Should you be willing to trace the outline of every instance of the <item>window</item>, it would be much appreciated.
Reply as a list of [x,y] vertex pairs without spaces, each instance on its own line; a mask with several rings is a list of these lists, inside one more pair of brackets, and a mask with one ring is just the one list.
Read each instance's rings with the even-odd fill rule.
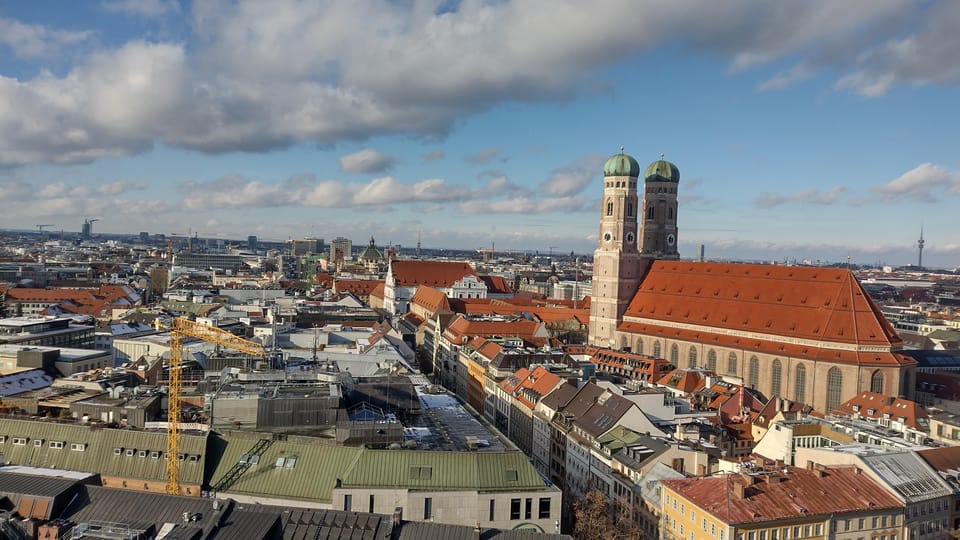
[[633,203],[628,201],[627,206],[627,214],[626,212],[627,217],[633,217]]
[[427,496],[424,500],[423,520],[432,520],[432,498]]
[[113,449],[113,455],[117,456],[121,456],[123,453],[123,449],[118,447],[117,447]]
[[649,220],[653,220],[654,218],[654,209],[653,205],[650,205],[647,209],[646,215],[646,219]]
[[6,436],[0,436],[0,444],[5,444],[6,440]]
[[38,448],[42,447],[44,442],[44,440],[42,439],[35,439],[34,442],[34,446]]
[[827,389],[826,412],[831,412],[840,405],[840,401],[842,385],[842,375],[838,367],[833,367],[828,371],[827,378]]
[[655,341],[653,345],[653,357],[656,359],[661,359],[661,346],[659,342],[660,341]]
[[672,344],[670,351],[670,360],[673,365],[676,366],[678,365],[679,352],[679,348],[676,344]]
[[352,495],[350,494],[345,494],[344,497],[344,503],[343,510],[348,512],[353,510],[352,509]]
[[127,457],[131,457],[135,455],[136,451],[135,449],[126,449],[125,454]]
[[875,370],[871,377],[871,391],[878,393],[883,393],[884,382],[883,373],[879,370]]
[[49,441],[48,446],[49,448],[54,449],[60,449],[64,448],[64,442],[62,441]]
[[150,457],[153,459],[159,459],[160,457],[160,452],[158,451],[154,451],[150,452]]
[[524,519],[531,519],[532,517],[532,498],[526,498],[525,501],[525,506]]
[[521,499],[515,498],[511,499],[510,518],[512,520],[516,520],[520,519],[521,513]]
[[639,355],[643,355],[643,351],[644,347],[642,339],[638,339],[636,343],[635,350],[636,348],[635,353]]
[[70,447],[72,451],[85,451],[86,444],[84,443],[72,443]]
[[608,199],[607,204],[606,215],[608,216],[612,216],[613,214],[613,201]]
[[688,367],[694,368],[697,364],[697,356],[698,356],[696,348],[692,345],[689,350],[688,357]]
[[805,378],[806,372],[805,368],[802,364],[798,364],[795,370],[794,391],[794,400],[800,403],[805,403]]
[[737,365],[738,362],[736,353],[732,352],[728,354],[727,373],[729,375],[736,375],[738,366]]
[[538,519],[549,519],[551,516],[551,498],[539,498]]
[[141,458],[145,458],[147,455],[147,451],[145,450],[139,450],[137,454],[137,456]]
[[18,446],[24,446],[28,443],[26,438],[22,438],[14,437],[12,440],[12,444]]
[[495,517],[495,499],[490,499],[489,502],[489,521],[494,521]]
[[753,389],[757,389],[759,381],[759,361],[756,356],[752,356],[749,361],[748,386]]
[[707,366],[708,370],[716,372],[717,366],[717,359],[716,352],[712,349],[708,352],[707,359]]
[[772,364],[771,369],[771,389],[770,396],[773,397],[775,396],[782,397],[781,390],[782,367],[780,359],[775,359]]

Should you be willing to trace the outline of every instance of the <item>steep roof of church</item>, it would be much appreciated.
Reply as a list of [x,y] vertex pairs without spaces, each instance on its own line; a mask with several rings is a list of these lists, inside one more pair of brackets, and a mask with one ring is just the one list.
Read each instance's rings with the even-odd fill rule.
[[[890,351],[891,347],[902,345],[902,341],[851,272],[846,269],[745,264],[655,261],[642,281],[625,314],[621,330],[646,334],[688,339],[730,347],[841,362],[896,365],[913,364],[910,360]],[[879,352],[852,351],[849,345],[875,346]]]
[[475,270],[467,263],[463,262],[432,261],[421,260],[397,260],[392,262],[391,268],[396,285],[401,286],[407,286],[426,285],[436,287],[449,287],[459,280],[469,275],[477,277]]

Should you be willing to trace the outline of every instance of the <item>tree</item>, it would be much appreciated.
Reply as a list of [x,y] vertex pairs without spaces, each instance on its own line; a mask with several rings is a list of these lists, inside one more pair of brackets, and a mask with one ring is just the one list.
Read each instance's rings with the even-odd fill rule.
[[632,511],[628,506],[618,500],[612,500],[596,489],[589,491],[582,499],[576,500],[573,504],[575,523],[572,535],[579,540],[637,539],[643,538],[642,529],[631,519]]

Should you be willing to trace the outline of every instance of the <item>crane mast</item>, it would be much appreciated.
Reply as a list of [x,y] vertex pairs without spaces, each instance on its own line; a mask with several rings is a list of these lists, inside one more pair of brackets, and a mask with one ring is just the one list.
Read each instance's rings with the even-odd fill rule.
[[168,367],[168,404],[167,427],[166,478],[166,493],[171,494],[180,494],[179,470],[182,438],[179,424],[182,410],[182,346],[185,338],[194,338],[233,349],[246,354],[261,357],[265,356],[265,349],[261,344],[234,335],[230,332],[181,318],[174,318],[170,335],[170,351]]

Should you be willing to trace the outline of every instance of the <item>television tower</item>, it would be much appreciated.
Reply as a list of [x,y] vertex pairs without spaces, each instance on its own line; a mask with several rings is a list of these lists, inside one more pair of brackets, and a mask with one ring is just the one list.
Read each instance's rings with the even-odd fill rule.
[[923,236],[923,227],[921,224],[921,232],[920,237],[917,243],[918,249],[918,267],[921,268],[923,267],[922,262],[922,256],[923,250],[925,243]]

